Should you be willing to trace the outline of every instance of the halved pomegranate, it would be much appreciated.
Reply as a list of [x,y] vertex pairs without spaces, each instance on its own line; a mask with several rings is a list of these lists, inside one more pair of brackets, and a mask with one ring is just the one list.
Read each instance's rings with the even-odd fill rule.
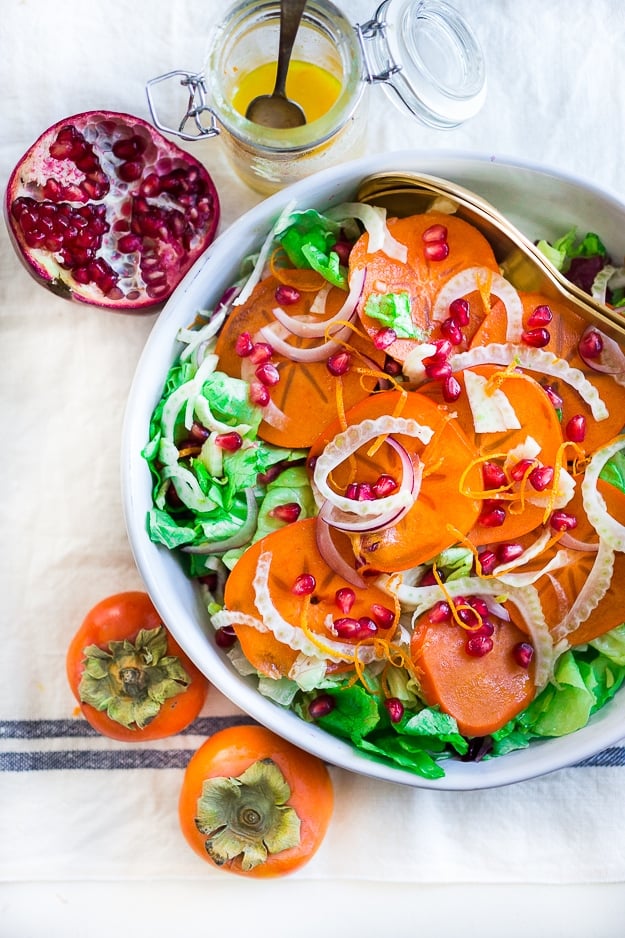
[[219,200],[213,181],[204,166],[142,119],[116,112],[92,111],[66,118],[45,131],[20,160],[8,182],[5,207],[8,225],[15,247],[31,273],[53,291],[79,301],[121,311],[134,311],[152,307],[165,301],[193,263],[213,240],[219,218]]

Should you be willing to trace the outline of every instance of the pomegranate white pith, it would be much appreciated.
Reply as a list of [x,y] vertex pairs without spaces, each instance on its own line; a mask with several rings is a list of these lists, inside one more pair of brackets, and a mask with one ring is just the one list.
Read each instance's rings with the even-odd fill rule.
[[82,302],[127,311],[152,307],[165,301],[193,263],[213,240],[219,218],[219,200],[213,181],[204,166],[141,119],[126,114],[92,111],[67,118],[45,131],[21,159],[9,179],[5,206],[8,225],[15,247],[31,273],[55,291]]

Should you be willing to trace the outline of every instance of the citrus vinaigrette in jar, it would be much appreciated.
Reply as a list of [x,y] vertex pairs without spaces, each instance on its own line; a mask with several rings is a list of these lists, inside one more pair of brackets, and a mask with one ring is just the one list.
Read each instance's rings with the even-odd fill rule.
[[[301,107],[308,123],[318,120],[326,114],[338,99],[341,91],[341,83],[336,76],[318,65],[310,62],[295,60],[291,60],[286,82],[286,96]],[[232,95],[232,105],[239,114],[245,116],[248,106],[255,97],[272,93],[275,83],[277,67],[276,63],[267,62],[242,75],[234,87]]]

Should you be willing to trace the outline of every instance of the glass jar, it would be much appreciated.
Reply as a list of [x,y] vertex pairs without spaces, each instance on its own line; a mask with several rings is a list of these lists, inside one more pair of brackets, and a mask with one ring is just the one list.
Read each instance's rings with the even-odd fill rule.
[[[148,101],[155,125],[188,141],[221,133],[232,167],[247,184],[265,195],[326,167],[352,159],[362,153],[367,119],[367,85],[380,82],[399,106],[423,123],[436,127],[453,127],[477,113],[485,95],[484,59],[476,39],[457,11],[443,0],[383,0],[371,21],[353,26],[329,0],[308,0],[292,51],[291,68],[298,65],[311,72],[303,82],[322,74],[336,85],[336,98],[310,122],[294,129],[272,129],[246,120],[240,100],[241,82],[264,68],[276,68],[281,8],[277,0],[244,0],[233,7],[211,35],[205,70],[198,74],[181,71],[171,72],[148,81]],[[153,93],[155,83],[178,77],[190,92],[187,112],[177,130],[159,120]],[[184,129],[191,119],[195,125],[194,134]]]

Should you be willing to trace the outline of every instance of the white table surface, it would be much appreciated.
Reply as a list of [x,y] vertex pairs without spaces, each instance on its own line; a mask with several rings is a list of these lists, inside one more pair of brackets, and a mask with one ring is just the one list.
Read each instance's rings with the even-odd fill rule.
[[[79,935],[90,938],[130,932],[157,937],[190,931],[228,935],[320,936],[393,934],[507,938],[551,936],[615,938],[623,933],[624,882],[543,884],[532,880],[511,884],[449,882],[437,884],[350,880],[347,868],[340,882],[287,880],[259,883],[232,878],[185,881],[176,876],[174,863],[170,880],[122,882],[55,879],[55,871],[31,881],[8,876],[0,885],[0,937],[7,938]],[[375,106],[385,111],[385,133],[370,133],[368,152],[414,147],[491,153],[548,165],[581,176],[625,198],[625,87],[622,70],[625,23],[615,0],[550,0],[482,0],[480,4],[459,0],[455,3],[471,20],[485,48],[490,90],[482,113],[462,127],[445,132],[426,129],[393,113],[379,89],[372,89]],[[207,30],[230,6],[223,0],[153,0],[149,3],[108,0],[107,4],[74,0],[2,0],[0,180],[3,188],[13,165],[41,131],[61,117],[94,108],[127,111],[148,118],[144,89],[146,79],[176,67],[202,68]],[[212,173],[223,201],[221,230],[261,198],[232,177],[219,140],[191,145]],[[2,296],[9,296],[12,278],[26,277],[3,238]],[[343,0],[338,4],[355,23],[371,16],[376,0]],[[89,593],[72,597],[67,611],[87,610]],[[36,787],[30,804],[3,805],[5,810],[37,810]],[[12,848],[0,829],[0,852],[9,857]],[[138,354],[142,337],[135,329],[133,337]]]

